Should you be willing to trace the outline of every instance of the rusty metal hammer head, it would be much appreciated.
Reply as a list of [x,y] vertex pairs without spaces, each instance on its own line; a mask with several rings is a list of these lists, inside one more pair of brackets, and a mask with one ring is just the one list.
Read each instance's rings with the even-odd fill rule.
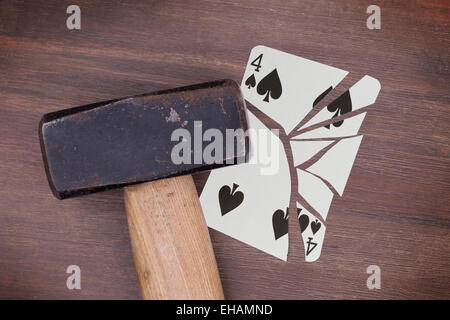
[[[231,145],[227,144],[231,139],[222,139],[224,143],[213,151],[213,162],[201,156],[203,147],[207,142],[203,141],[202,133],[210,129],[224,137],[231,131],[240,129],[246,131],[245,103],[238,85],[230,80],[217,81],[163,91],[127,98],[101,102],[51,113],[44,115],[39,126],[40,143],[49,184],[55,196],[60,199],[162,178],[181,175],[241,162],[246,158],[247,152],[244,136],[236,133]],[[183,149],[179,144],[185,144]]]

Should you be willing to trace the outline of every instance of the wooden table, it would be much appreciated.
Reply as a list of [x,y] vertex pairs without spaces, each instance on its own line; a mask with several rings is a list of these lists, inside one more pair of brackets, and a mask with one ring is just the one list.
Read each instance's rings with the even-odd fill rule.
[[[68,30],[66,8],[72,1],[6,1],[0,3],[0,298],[138,299],[139,291],[130,245],[121,189],[63,201],[56,200],[48,188],[39,147],[37,129],[42,114],[63,108],[221,78],[230,78],[240,82],[251,47],[261,44],[350,71],[352,75],[368,74],[380,80],[382,89],[375,107],[371,108],[360,132],[365,135],[343,197],[334,200],[327,221],[327,232],[321,258],[315,263],[305,263],[298,225],[294,218],[290,223],[290,246],[288,262],[283,262],[220,233],[210,230],[226,297],[232,299],[318,299],[333,298],[429,299],[450,298],[450,202],[449,198],[450,180],[449,113],[450,1],[427,1],[407,2],[375,1],[381,8],[381,30],[368,30],[366,8],[373,2],[361,1],[252,1],[75,1],[81,9],[81,30]],[[67,290],[65,269],[72,263],[81,267],[81,290]],[[372,263],[381,267],[381,290],[368,290],[366,268]],[[204,176],[195,177],[200,189],[205,180]]]

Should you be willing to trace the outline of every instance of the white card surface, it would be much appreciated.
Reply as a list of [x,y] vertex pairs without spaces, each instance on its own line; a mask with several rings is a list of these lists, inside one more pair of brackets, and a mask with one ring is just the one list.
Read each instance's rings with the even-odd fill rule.
[[[249,128],[266,131],[272,146],[276,147],[279,152],[270,152],[269,159],[260,156],[261,152],[265,153],[266,142],[261,140],[250,144],[252,157],[250,161],[256,163],[248,163],[212,170],[201,194],[200,199],[206,221],[208,226],[281,259],[286,261],[288,251],[287,218],[279,215],[279,210],[286,212],[289,203],[291,192],[291,182],[288,164],[283,146],[279,138],[275,135],[259,120],[249,111],[248,116],[248,122]],[[279,163],[279,168],[270,175],[269,163]],[[276,238],[274,233],[278,236],[284,232],[284,222],[286,234]],[[278,219],[275,224],[279,229],[274,230],[274,219]],[[227,212],[222,211],[225,206],[225,211],[232,209]],[[219,193],[223,195],[219,200]]]
[[314,101],[326,90],[332,85],[333,89],[349,72],[346,71],[263,46],[257,46],[252,49],[246,68],[241,86],[245,99],[251,103],[281,125],[288,135],[293,130],[312,108]]
[[357,136],[355,137],[343,139],[331,148],[316,162],[307,169],[307,171],[320,177],[329,182],[342,197],[347,182],[363,136]]

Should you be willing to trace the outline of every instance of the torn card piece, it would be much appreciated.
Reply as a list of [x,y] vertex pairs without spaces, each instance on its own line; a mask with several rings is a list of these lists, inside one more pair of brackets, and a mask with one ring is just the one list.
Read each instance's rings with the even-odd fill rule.
[[298,184],[298,192],[312,208],[318,212],[322,217],[325,221],[333,198],[333,193],[323,181],[319,178],[308,172],[298,169],[297,168]]
[[286,261],[288,250],[287,219],[289,203],[291,194],[291,181],[288,163],[283,145],[277,136],[248,110],[248,123],[250,130],[254,134],[250,139],[250,152],[251,156],[248,163],[212,170],[200,196],[200,200],[206,221],[208,226],[281,259]]
[[297,202],[297,211],[300,228],[303,242],[305,255],[305,261],[310,262],[316,261],[320,257],[325,236],[326,228],[323,222],[318,219],[312,214]]
[[[325,108],[318,112],[314,117],[298,130],[299,131],[315,124],[341,116],[352,111],[358,110],[373,104],[375,102],[381,87],[381,86],[378,80],[372,77],[366,75],[355,84],[348,90],[332,102]],[[331,126],[339,127],[348,120],[340,120],[326,127],[331,130]]]
[[255,106],[281,125],[288,135],[310,111],[318,97],[337,85],[349,72],[346,71],[263,46],[257,46],[252,49],[241,85],[241,89],[246,99]]

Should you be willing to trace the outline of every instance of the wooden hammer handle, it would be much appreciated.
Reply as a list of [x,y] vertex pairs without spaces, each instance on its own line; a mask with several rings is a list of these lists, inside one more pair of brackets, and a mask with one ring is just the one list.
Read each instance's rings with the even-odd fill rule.
[[135,185],[124,188],[125,203],[132,246],[137,273],[143,299],[224,299],[223,291],[209,235],[193,180],[189,174]]

